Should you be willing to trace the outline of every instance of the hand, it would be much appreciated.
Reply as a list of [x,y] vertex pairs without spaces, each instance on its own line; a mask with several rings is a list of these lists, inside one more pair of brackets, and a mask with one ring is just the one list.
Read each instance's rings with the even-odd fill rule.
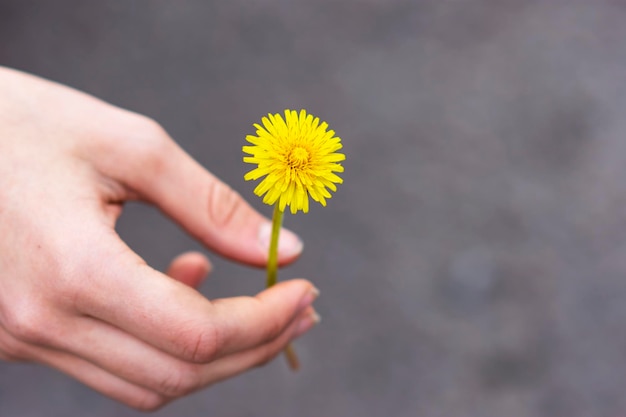
[[[173,261],[166,276],[154,270],[122,242],[113,229],[125,200],[138,199],[156,205],[206,246],[225,256],[251,265],[265,265],[270,223],[227,186],[209,173],[178,147],[158,124],[142,116],[111,106],[81,92],[0,66],[0,358],[15,361],[36,361],[56,368],[109,396],[138,409],[153,410],[173,399],[264,363],[278,354],[289,341],[309,330],[316,320],[311,306],[317,291],[305,280],[286,281],[253,297],[239,297],[209,301],[194,289],[211,267],[207,259],[198,253],[184,254]],[[282,264],[294,260],[301,251],[301,243],[291,232],[282,231],[280,257]]]

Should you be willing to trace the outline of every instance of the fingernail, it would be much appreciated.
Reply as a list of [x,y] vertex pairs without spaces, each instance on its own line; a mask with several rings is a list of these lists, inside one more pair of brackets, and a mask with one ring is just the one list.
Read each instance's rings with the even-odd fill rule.
[[294,332],[293,338],[299,337],[308,331],[317,324],[321,322],[321,318],[317,312],[312,311],[309,315],[301,319],[296,328]]
[[301,310],[312,304],[319,296],[320,294],[319,290],[315,287],[311,287],[311,288],[303,297],[300,301],[299,306],[299,310]]
[[315,311],[314,310],[310,316],[311,321],[312,320],[314,324],[319,324],[321,321],[321,316]]
[[[279,236],[278,249],[279,255],[286,256],[294,256],[302,252],[303,247],[303,243],[296,234],[284,228],[281,228]],[[259,242],[266,252],[269,248],[271,236],[271,231],[272,227],[271,223],[264,223],[259,230]]]

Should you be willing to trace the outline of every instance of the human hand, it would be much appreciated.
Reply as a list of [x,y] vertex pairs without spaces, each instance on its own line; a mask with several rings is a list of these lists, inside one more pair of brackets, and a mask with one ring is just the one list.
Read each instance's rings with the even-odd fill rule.
[[[113,229],[125,201],[135,199],[154,204],[205,245],[224,256],[252,265],[265,265],[269,238],[269,221],[252,209],[241,197],[199,165],[170,139],[164,130],[150,119],[112,106],[80,92],[20,72],[0,67],[0,302],[0,359],[12,361],[35,361],[59,369],[108,396],[139,409],[153,410],[173,399],[272,360],[288,342],[309,330],[317,320],[312,305],[317,292],[307,280],[286,281],[255,296],[208,300],[194,289],[211,267],[207,259],[198,253],[184,254],[173,261],[166,275],[154,270],[124,244]],[[284,230],[281,235],[280,259],[283,264],[295,260],[302,248],[296,236]]]

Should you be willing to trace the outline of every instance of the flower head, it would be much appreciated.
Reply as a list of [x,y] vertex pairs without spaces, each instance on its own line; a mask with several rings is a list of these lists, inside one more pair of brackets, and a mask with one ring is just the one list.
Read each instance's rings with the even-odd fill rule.
[[305,111],[285,110],[284,118],[279,114],[269,114],[261,119],[263,126],[254,123],[257,136],[247,135],[246,140],[253,146],[243,146],[243,152],[253,156],[244,156],[244,162],[258,165],[244,176],[245,180],[254,180],[266,176],[257,186],[254,191],[256,195],[263,196],[263,202],[272,206],[278,201],[281,212],[288,205],[294,214],[299,210],[309,212],[309,197],[325,206],[327,198],[331,197],[329,190],[336,191],[336,184],[344,182],[337,174],[344,171],[341,161],[345,160],[345,155],[335,152],[342,148],[341,140],[333,130],[328,130],[328,125]]

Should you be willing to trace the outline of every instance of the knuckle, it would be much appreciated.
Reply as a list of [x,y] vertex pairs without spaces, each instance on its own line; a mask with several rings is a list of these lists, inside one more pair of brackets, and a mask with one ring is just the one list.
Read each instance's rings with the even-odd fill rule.
[[132,125],[128,130],[132,132],[131,138],[124,138],[122,150],[125,154],[133,156],[134,160],[137,164],[141,164],[142,171],[152,175],[157,174],[163,170],[172,147],[172,142],[164,128],[156,121],[145,116],[140,115],[136,115]]
[[141,126],[135,139],[138,144],[144,146],[147,151],[158,151],[166,149],[165,147],[168,143],[169,136],[164,128],[156,121],[140,115],[142,122]]
[[0,359],[10,362],[19,362],[24,361],[28,359],[27,350],[22,342],[18,341],[17,339],[3,331],[0,335]]
[[146,168],[154,173],[158,173],[162,168],[166,160],[170,150],[170,142],[164,129],[156,122],[152,122],[152,124],[148,124],[136,138],[133,145],[138,148],[136,155],[140,156],[142,164],[147,164]]
[[[168,157],[171,153],[174,146],[173,142],[163,127],[153,119],[139,114],[123,111],[111,122],[112,126],[105,135],[99,134],[97,140],[85,146],[86,158],[92,161],[97,168],[112,178],[134,174],[128,178],[142,180],[154,180],[153,176],[162,172],[165,168]],[[130,184],[134,187],[138,184]]]
[[168,397],[179,397],[194,391],[199,387],[200,379],[198,374],[193,367],[183,364],[176,367],[157,383],[156,391]]
[[226,184],[218,180],[214,180],[209,183],[208,190],[208,213],[214,224],[219,227],[227,227],[233,220],[237,211],[243,206],[243,200],[239,194]]
[[125,118],[123,124],[125,128],[124,138],[127,138],[128,132],[132,132],[134,141],[149,140],[167,135],[165,130],[156,120],[144,115],[136,113],[132,113],[130,116],[125,111],[124,116]]
[[44,344],[48,342],[50,338],[50,323],[46,323],[46,314],[35,307],[35,303],[22,303],[27,305],[16,308],[4,317],[5,327],[10,334],[19,340],[29,343],[38,344]]
[[0,360],[6,362],[18,362],[18,359],[15,357],[0,350]]
[[156,411],[165,405],[168,401],[165,397],[153,392],[147,392],[132,399],[127,402],[127,405],[131,407],[140,411],[151,412]]
[[166,135],[165,130],[157,121],[147,116],[138,114],[136,115],[138,124],[141,131],[151,137],[156,137]]
[[196,363],[205,363],[213,361],[218,353],[222,344],[220,330],[218,326],[209,324],[204,326],[205,328],[199,331],[195,329],[189,332],[181,337],[182,347],[181,357],[185,360]]

